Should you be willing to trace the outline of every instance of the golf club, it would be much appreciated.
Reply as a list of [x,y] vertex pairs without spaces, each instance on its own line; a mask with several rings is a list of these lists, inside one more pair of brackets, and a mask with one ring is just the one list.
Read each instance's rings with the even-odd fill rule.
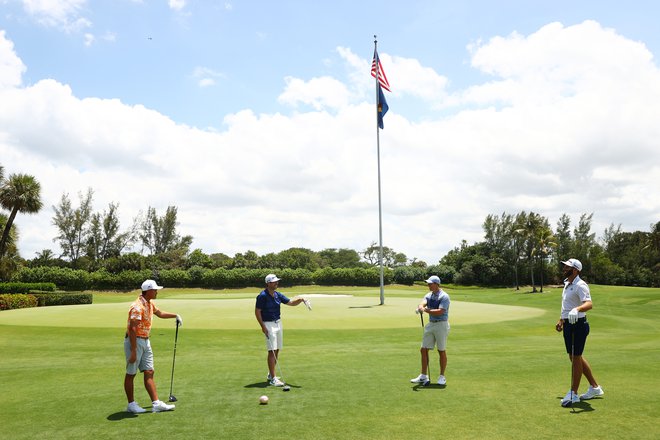
[[[427,350],[427,365],[426,363],[427,369],[427,375],[428,379],[427,380],[423,385],[424,386],[429,386],[430,384],[430,378],[431,376],[429,362],[430,353]],[[416,313],[418,313],[420,317],[422,329],[424,333],[424,325],[423,312],[418,309],[416,309]]]
[[[286,384],[283,377],[282,370],[279,364],[278,357],[279,357],[275,350],[272,350],[273,355],[275,360],[276,368],[280,375],[280,378],[284,384],[283,388],[282,388],[284,392],[290,391],[290,386]],[[268,339],[270,339],[270,336],[267,336]]]
[[312,309],[311,301],[304,298],[303,297],[303,302],[305,306],[306,306],[309,311],[313,310]]
[[280,374],[280,378],[281,378],[284,385],[282,389],[286,392],[286,391],[290,391],[290,386],[286,384],[286,382],[284,379],[281,367],[280,366],[278,360],[279,355],[274,352],[275,361],[277,369],[278,370]]
[[172,394],[173,388],[173,378],[175,365],[176,351],[178,336],[179,323],[177,319],[176,328],[174,346],[173,360],[171,372],[171,381],[170,388],[169,401],[172,402],[176,402],[177,398]]

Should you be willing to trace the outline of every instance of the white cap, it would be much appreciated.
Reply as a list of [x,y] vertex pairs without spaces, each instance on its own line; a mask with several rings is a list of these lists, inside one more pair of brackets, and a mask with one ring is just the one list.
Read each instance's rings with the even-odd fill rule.
[[274,274],[268,274],[265,278],[265,282],[268,283],[280,281],[280,279]]
[[562,265],[563,264],[567,266],[572,267],[580,271],[582,270],[582,264],[579,260],[572,258],[566,261],[562,261]]
[[441,280],[438,276],[434,275],[430,277],[426,280],[427,285],[428,284],[433,283],[440,285],[438,284],[441,284]]
[[141,290],[144,292],[150,290],[158,290],[163,289],[163,286],[159,286],[154,280],[146,280],[142,283]]

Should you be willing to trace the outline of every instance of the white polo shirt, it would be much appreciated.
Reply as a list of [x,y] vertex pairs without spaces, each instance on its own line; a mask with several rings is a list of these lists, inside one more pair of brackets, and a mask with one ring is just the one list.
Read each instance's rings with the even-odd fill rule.
[[[578,274],[571,284],[568,280],[564,280],[564,288],[562,294],[562,302],[561,319],[568,319],[568,314],[573,308],[578,307],[585,301],[591,301],[590,291],[586,282],[581,279]],[[586,313],[579,312],[578,318],[586,317]]]

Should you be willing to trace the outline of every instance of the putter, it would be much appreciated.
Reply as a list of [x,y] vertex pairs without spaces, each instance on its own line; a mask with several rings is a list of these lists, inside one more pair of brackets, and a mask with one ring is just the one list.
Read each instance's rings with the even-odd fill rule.
[[274,354],[276,366],[280,374],[280,376],[282,379],[283,384],[284,382],[283,391],[290,391],[290,386],[286,384],[286,382],[284,379],[281,367],[280,366],[278,360],[279,355],[274,353],[272,354]]
[[[428,380],[422,385],[425,387],[430,385],[430,377],[431,377],[429,361],[430,353],[427,352],[427,372]],[[420,316],[422,330],[424,331],[424,327],[423,312],[421,312],[417,311]]]
[[176,353],[176,349],[178,337],[179,322],[177,320],[176,327],[175,338],[174,347],[173,360],[171,372],[171,381],[170,388],[169,401],[172,402],[176,402],[177,398],[172,394],[173,388],[173,379],[175,364]]
[[306,306],[309,311],[313,310],[312,309],[311,301],[304,298],[303,297],[303,302],[305,306]]
[[[275,350],[271,350],[273,351],[273,355],[275,359],[275,361],[276,367],[278,372],[279,370],[280,377],[282,381],[284,384],[283,388],[282,388],[284,392],[290,391],[290,386],[286,384],[286,381],[285,381],[283,376],[281,367],[280,367],[278,359],[279,355],[275,353]],[[268,340],[269,339],[271,337],[267,336]]]

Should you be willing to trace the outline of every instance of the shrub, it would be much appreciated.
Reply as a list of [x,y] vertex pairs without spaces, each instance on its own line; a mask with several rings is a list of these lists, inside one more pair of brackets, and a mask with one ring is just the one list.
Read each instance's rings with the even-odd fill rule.
[[37,298],[32,294],[0,294],[0,310],[7,310],[24,308],[37,307]]
[[66,305],[92,304],[93,296],[91,293],[74,292],[49,292],[45,293],[37,293],[33,294],[39,307],[47,306]]
[[90,281],[91,277],[89,273],[83,270],[76,270],[68,268],[52,267],[42,267],[30,268],[22,267],[13,277],[13,281],[28,282],[48,282],[55,283],[60,289],[67,290],[85,290],[90,288]]
[[46,291],[55,291],[57,286],[53,283],[34,283],[12,282],[8,282],[4,283],[0,282],[0,292],[5,293],[28,293],[33,290]]

